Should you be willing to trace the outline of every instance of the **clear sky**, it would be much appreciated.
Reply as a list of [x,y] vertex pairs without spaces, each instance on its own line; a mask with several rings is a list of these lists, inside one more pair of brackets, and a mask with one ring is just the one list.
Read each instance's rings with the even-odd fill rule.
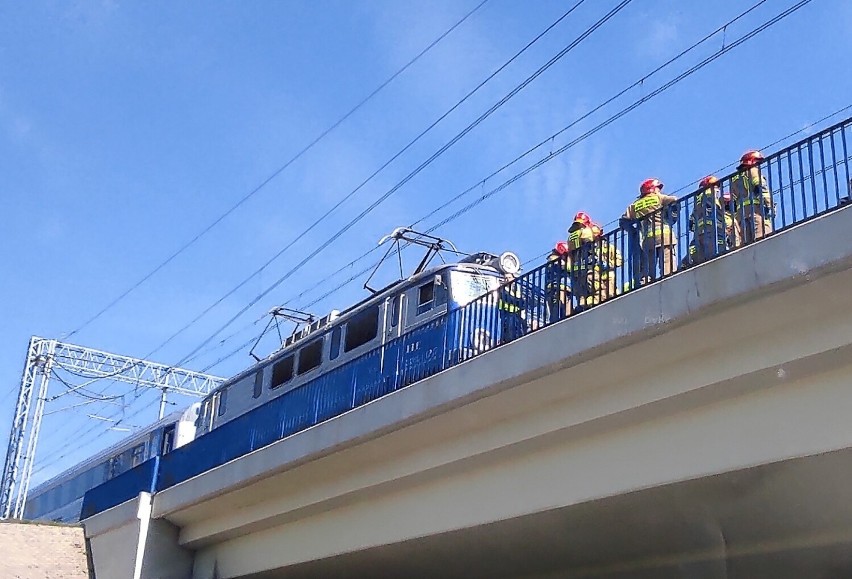
[[[0,414],[5,438],[30,335],[64,339],[266,180],[298,152],[476,6],[482,0],[294,0],[243,2],[92,2],[0,2],[0,270],[3,329],[0,335]],[[330,246],[254,305],[184,366],[228,377],[252,363],[245,349],[214,365],[264,328],[263,314],[275,305],[306,306],[371,262],[333,273],[371,248],[394,227],[412,223],[664,63],[757,1],[633,0],[348,231],[335,233],[617,5],[619,0],[587,0],[268,267],[165,346],[160,345],[260,267],[564,13],[577,0],[490,0],[328,135],[149,280],[68,339],[77,344],[128,355],[177,364],[247,304],[330,238]],[[619,216],[645,177],[660,177],[670,192],[734,161],[744,152],[803,129],[852,102],[852,3],[847,0],[814,1],[437,231],[464,250],[515,251],[525,260],[542,254],[563,235],[573,213],[582,209],[604,224]],[[44,457],[40,479],[156,417],[156,392],[135,397],[130,387],[93,383],[92,392],[125,393],[123,404],[98,403],[46,416],[39,456]],[[537,151],[424,222],[428,227],[607,118],[792,5],[796,0],[768,0],[746,17]],[[361,278],[309,307],[317,315],[344,308],[365,296]],[[50,404],[54,410],[84,401],[68,394]],[[275,345],[267,339],[258,350],[265,356]],[[378,276],[389,282],[390,267]]]

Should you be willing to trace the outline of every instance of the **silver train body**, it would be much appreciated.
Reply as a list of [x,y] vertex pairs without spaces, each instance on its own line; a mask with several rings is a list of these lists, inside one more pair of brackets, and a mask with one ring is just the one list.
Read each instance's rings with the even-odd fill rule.
[[187,409],[173,413],[139,432],[100,452],[83,462],[46,481],[28,493],[24,515],[26,519],[65,522],[75,522],[79,520],[83,498],[87,491],[127,471],[154,456],[165,454],[192,441],[195,437],[200,403],[193,403]]
[[[351,362],[369,351],[384,345],[405,333],[410,332],[477,298],[498,288],[505,277],[499,261],[508,258],[517,262],[517,257],[508,252],[499,258],[490,254],[480,253],[458,263],[436,267],[389,286],[342,313],[334,312],[287,339],[279,351],[226,382],[202,401],[197,434],[202,435],[232,420]],[[416,347],[409,357],[436,353],[434,344],[427,344],[429,336],[424,336],[424,345]]]

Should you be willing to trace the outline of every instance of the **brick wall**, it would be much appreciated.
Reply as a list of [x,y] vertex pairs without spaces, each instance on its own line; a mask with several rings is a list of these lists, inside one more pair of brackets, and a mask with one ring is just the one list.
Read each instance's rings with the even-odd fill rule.
[[89,571],[83,527],[77,526],[21,522],[0,522],[0,579],[89,579],[94,577]]

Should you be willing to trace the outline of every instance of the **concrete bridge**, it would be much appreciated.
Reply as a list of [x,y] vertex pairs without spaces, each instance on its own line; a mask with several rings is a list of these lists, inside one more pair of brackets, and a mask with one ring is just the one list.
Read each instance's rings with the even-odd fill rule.
[[852,210],[842,209],[568,319],[154,495],[145,495],[85,520],[98,579],[137,577],[250,578],[406,577],[783,578],[852,576]]

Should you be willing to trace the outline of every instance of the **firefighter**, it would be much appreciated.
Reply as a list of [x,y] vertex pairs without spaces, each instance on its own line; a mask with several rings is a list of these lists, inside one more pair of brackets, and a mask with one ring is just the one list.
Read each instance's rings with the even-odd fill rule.
[[657,179],[652,178],[641,182],[639,198],[628,206],[623,217],[630,220],[638,220],[641,239],[643,259],[641,260],[642,268],[641,283],[646,283],[652,279],[656,279],[658,268],[662,276],[670,274],[676,267],[674,251],[675,241],[671,228],[663,213],[666,207],[677,202],[677,198],[661,193],[664,184]]
[[737,168],[738,172],[732,179],[730,188],[732,201],[735,205],[738,225],[742,236],[742,243],[748,243],[760,239],[773,231],[773,220],[775,208],[770,191],[765,178],[760,171],[759,164],[765,159],[759,151],[752,150],[745,153],[741,158],[740,164]]
[[623,260],[621,253],[603,237],[603,229],[598,225],[594,223],[591,227],[595,243],[596,261],[599,268],[600,288],[600,297],[602,302],[617,295],[616,279],[617,275],[617,268],[622,266]]
[[570,271],[569,264],[569,251],[567,242],[559,240],[548,256],[545,268],[545,291],[550,323],[558,321],[572,314],[572,306],[568,272]]
[[689,265],[696,265],[719,255],[734,245],[734,236],[737,229],[734,216],[725,203],[725,199],[721,193],[721,187],[718,178],[711,175],[703,178],[698,185],[702,188],[694,199],[694,207],[689,219],[689,229],[694,233],[694,240],[690,247]]
[[568,230],[568,238],[567,243],[569,251],[570,283],[573,296],[576,300],[575,311],[581,311],[584,307],[593,305],[598,302],[599,279],[597,266],[593,250],[594,237],[591,218],[586,213],[581,211],[576,214],[573,222]]
[[519,283],[515,281],[515,276],[511,274],[507,274],[505,283],[500,287],[499,294],[498,308],[501,325],[501,343],[505,344],[522,336],[527,332],[527,325],[524,319],[524,302]]

